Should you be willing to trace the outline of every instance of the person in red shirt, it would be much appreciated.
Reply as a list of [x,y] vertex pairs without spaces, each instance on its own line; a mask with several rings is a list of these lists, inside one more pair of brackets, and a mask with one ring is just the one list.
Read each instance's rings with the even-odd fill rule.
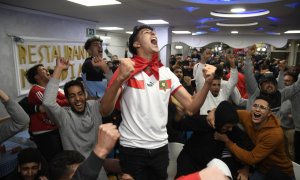
[[[41,64],[37,64],[29,69],[26,73],[26,78],[32,85],[28,96],[28,100],[29,104],[34,105],[38,105],[37,112],[30,115],[30,120],[29,131],[33,140],[36,144],[38,148],[46,159],[48,161],[54,157],[58,153],[62,151],[62,147],[59,132],[56,126],[46,114],[42,105],[43,95],[45,90],[45,86],[46,86],[50,78],[50,74],[46,68]],[[62,106],[68,105],[67,101],[63,93],[63,91],[59,91],[57,97],[57,102]]]

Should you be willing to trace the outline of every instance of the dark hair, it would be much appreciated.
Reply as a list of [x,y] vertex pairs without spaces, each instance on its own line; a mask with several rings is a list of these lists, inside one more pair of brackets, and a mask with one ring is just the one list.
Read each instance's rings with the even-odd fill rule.
[[271,108],[271,103],[272,101],[270,96],[261,94],[254,99],[256,100],[260,99],[263,100],[267,102],[270,109],[274,108],[272,106]]
[[134,43],[137,39],[138,33],[143,29],[155,30],[150,26],[146,25],[142,25],[140,26],[136,26],[133,28],[133,32],[129,38],[129,51],[134,55],[138,54],[137,53],[136,49],[133,45]]
[[298,79],[297,73],[291,70],[289,70],[285,72],[284,75],[285,77],[287,75],[292,77],[294,82],[296,82]]
[[88,50],[93,42],[100,42],[102,45],[103,40],[100,39],[100,38],[93,36],[95,37],[90,38],[86,41],[84,46],[85,50]]
[[42,156],[39,150],[35,148],[25,148],[27,149],[23,149],[18,155],[18,164],[21,165],[23,164],[32,162],[41,163],[42,159]]
[[217,64],[213,66],[217,67],[216,68],[215,75],[214,76],[214,80],[221,80],[223,76],[223,67],[221,65]]
[[216,131],[220,132],[223,126],[228,123],[233,124],[237,124],[239,120],[238,115],[236,109],[230,102],[226,101],[222,101],[217,107],[215,113],[215,121]]
[[266,73],[262,75],[261,76],[259,79],[259,83],[260,87],[263,83],[267,82],[270,82],[276,86],[277,86],[277,81],[273,74],[274,73]]
[[37,71],[40,66],[44,66],[42,64],[39,64],[35,65],[29,69],[28,69],[26,73],[26,77],[29,83],[33,84],[37,84],[37,83],[34,77],[37,75]]
[[74,80],[78,81],[83,82],[83,78],[82,77],[78,77]]
[[62,179],[70,175],[70,173],[72,173],[71,169],[69,166],[83,162],[85,158],[84,157],[82,154],[77,151],[73,150],[65,150],[55,156],[51,161],[49,165],[49,179],[51,180],[55,180]]
[[48,69],[49,74],[52,75],[53,75],[54,71],[54,69]]
[[84,93],[85,91],[83,84],[79,81],[77,80],[72,80],[68,82],[64,85],[64,92],[66,97],[68,98],[69,94],[69,92],[68,91],[71,86],[79,86],[82,90]]

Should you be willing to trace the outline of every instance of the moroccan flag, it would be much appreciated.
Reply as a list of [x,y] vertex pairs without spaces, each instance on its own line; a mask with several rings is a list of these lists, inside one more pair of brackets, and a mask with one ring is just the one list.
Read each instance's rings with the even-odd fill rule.
[[171,87],[171,79],[167,79],[169,80],[163,80],[159,81],[159,88],[160,90],[164,90],[165,92],[166,89],[170,89]]

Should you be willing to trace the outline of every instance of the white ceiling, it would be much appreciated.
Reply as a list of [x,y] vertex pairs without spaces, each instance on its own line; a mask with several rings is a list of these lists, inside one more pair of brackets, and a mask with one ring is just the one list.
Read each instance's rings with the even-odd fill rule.
[[[162,19],[168,21],[173,30],[188,30],[192,32],[201,31],[207,31],[209,35],[229,35],[231,30],[238,30],[240,34],[251,35],[266,34],[266,32],[274,32],[283,34],[287,30],[300,30],[300,25],[299,21],[300,15],[300,1],[292,0],[284,0],[266,3],[257,3],[262,0],[214,0],[119,0],[123,4],[117,5],[90,7],[83,6],[64,0],[0,0],[0,3],[8,5],[26,8],[39,11],[97,22],[98,27],[115,26],[124,28],[124,31],[117,31],[121,33],[132,30],[133,26],[141,24],[136,20],[143,19]],[[242,7],[248,10],[266,9],[270,11],[270,14],[264,16],[248,18],[221,18],[210,15],[210,11],[222,11],[227,12],[234,7]],[[247,27],[222,27],[216,26],[216,22],[229,23],[243,23],[258,22],[258,25]],[[191,7],[197,9],[189,13],[184,7]],[[217,3],[215,4],[205,4],[199,3],[200,1],[210,3]],[[217,28],[220,30],[216,32],[212,28]],[[185,2],[183,1],[192,1],[198,3]],[[251,3],[252,4],[246,4],[247,1]]]

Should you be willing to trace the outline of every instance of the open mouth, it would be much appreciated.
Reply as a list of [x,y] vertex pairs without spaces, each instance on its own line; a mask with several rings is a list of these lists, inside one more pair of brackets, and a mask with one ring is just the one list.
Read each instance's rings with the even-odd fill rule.
[[255,119],[257,119],[261,117],[261,114],[255,113],[253,114]]
[[151,42],[153,45],[157,45],[157,38],[153,37],[151,40]]
[[82,103],[76,103],[75,106],[80,109],[84,106],[83,105]]

